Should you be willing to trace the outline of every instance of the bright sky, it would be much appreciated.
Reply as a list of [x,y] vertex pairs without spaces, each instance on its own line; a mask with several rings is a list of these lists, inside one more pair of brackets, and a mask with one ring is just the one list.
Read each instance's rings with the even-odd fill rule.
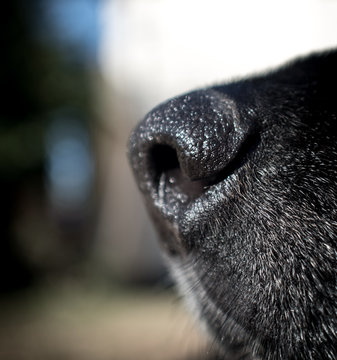
[[205,1],[193,0],[105,0],[102,7],[103,37],[99,60],[104,76],[120,91],[137,98],[149,108],[166,98],[194,88],[275,66],[299,54],[305,54],[313,50],[329,48],[337,45],[337,0],[209,0]]
[[81,54],[76,54],[76,56],[82,56],[84,61],[96,59],[99,43],[99,39],[101,35],[101,30],[98,10],[101,0],[50,0],[46,1],[42,0],[41,5],[46,17],[44,26],[41,27],[43,32],[42,36],[47,36],[47,41],[50,40],[50,36],[54,37],[65,45],[70,43],[76,45]]

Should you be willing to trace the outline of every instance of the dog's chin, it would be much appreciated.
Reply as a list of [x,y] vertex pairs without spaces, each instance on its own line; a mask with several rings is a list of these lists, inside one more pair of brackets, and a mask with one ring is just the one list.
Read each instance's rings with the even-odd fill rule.
[[[180,258],[166,257],[170,271],[177,285],[178,291],[182,296],[187,308],[201,328],[202,332],[208,336],[211,349],[209,351],[215,351],[226,359],[236,360],[234,359],[256,360],[260,359],[257,354],[261,352],[261,344],[250,336],[244,327],[226,310],[223,307],[222,299],[212,295],[207,289],[211,284],[213,278],[206,273],[202,274],[196,269],[205,268],[205,264],[201,264],[202,260],[200,257],[196,259],[195,255]],[[212,284],[216,287],[218,285]]]

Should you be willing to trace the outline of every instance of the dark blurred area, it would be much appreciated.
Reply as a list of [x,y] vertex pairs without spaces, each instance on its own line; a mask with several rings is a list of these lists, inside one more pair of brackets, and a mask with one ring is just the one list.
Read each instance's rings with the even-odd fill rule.
[[[171,346],[182,342],[181,334],[171,335],[172,327],[166,327],[175,312],[171,308],[174,298],[166,289],[166,276],[155,245],[153,231],[149,227],[128,167],[126,157],[126,140],[131,128],[138,119],[124,109],[137,107],[113,91],[108,92],[98,65],[98,53],[100,38],[99,10],[103,0],[11,0],[2,2],[0,16],[2,50],[0,64],[0,75],[2,90],[0,115],[0,360],[49,359],[166,359],[179,358],[181,351]],[[178,310],[176,322],[186,321],[184,314]],[[183,352],[189,347],[183,342]]]
[[[12,0],[3,2],[1,6],[1,24],[2,50],[0,76],[3,90],[0,113],[0,190],[1,194],[0,227],[1,248],[0,291],[7,292],[29,286],[47,276],[62,276],[75,273],[79,265],[87,256],[93,234],[95,201],[94,159],[90,130],[94,119],[91,83],[96,67],[95,58],[98,41],[98,26],[95,11],[99,1],[76,1],[52,0],[38,1]],[[77,12],[82,7],[81,17]]]

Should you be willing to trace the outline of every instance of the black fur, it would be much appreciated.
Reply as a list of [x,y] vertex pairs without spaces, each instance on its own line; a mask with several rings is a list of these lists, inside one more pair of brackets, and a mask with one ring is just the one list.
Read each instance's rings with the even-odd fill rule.
[[170,266],[181,288],[190,299],[190,304],[222,349],[224,359],[308,359],[337,360],[337,292],[336,258],[337,246],[337,52],[331,51],[301,59],[270,73],[223,85],[199,90],[168,101],[151,111],[134,131],[130,140],[130,160],[140,189],[144,195],[150,213],[160,233]]

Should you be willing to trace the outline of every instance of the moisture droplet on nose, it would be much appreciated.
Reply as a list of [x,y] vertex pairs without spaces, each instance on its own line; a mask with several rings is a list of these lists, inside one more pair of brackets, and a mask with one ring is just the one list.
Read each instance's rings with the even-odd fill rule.
[[170,176],[168,180],[170,184],[174,185],[176,183],[176,179],[172,176]]

